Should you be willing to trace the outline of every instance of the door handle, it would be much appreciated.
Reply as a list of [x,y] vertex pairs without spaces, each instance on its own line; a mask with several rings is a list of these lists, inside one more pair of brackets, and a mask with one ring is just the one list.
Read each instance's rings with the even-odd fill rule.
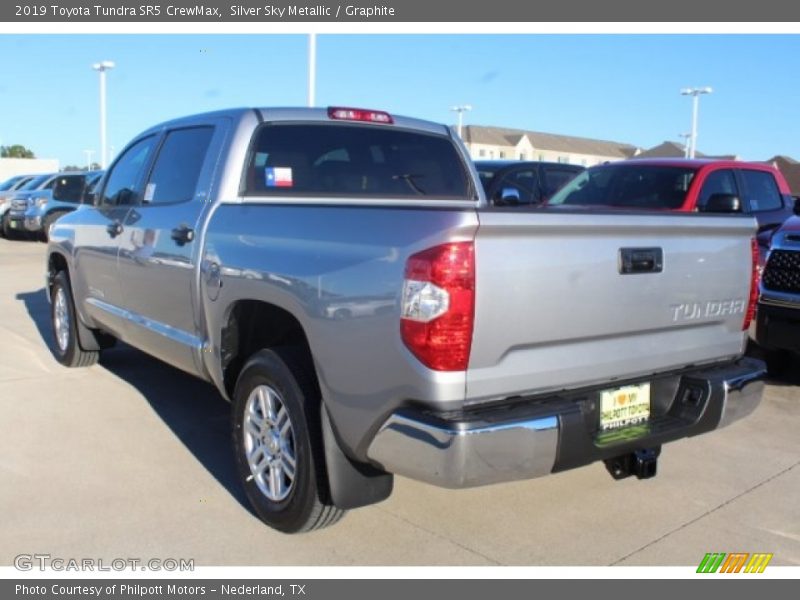
[[106,229],[109,235],[113,238],[119,235],[123,232],[123,228],[122,224],[118,221],[114,221],[107,225]]
[[171,233],[171,237],[179,246],[183,246],[184,244],[192,242],[194,239],[195,233],[193,229],[186,225],[182,225],[178,227],[173,229]]
[[620,248],[619,272],[622,274],[651,273],[660,273],[663,269],[663,252],[662,248]]

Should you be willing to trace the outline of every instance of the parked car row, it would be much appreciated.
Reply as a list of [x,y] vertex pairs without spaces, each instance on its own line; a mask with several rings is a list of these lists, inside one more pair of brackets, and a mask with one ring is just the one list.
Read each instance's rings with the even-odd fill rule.
[[33,175],[23,175],[14,177],[0,184],[0,230],[5,237],[10,239],[22,236],[36,236],[46,241],[50,227],[58,218],[74,210],[80,205],[88,202],[92,188],[100,179],[103,171],[90,171],[86,172],[62,172]]

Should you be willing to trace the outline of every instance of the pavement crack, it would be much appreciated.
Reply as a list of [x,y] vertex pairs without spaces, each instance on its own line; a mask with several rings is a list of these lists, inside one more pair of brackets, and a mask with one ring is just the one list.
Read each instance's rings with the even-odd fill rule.
[[481,552],[440,534],[428,528],[381,507],[375,507],[380,511],[409,525],[425,532],[437,538],[437,539],[451,543],[464,550],[470,553],[481,557],[493,564],[499,566],[507,566],[500,562]]
[[612,562],[607,566],[614,566],[618,565],[627,559],[652,546],[672,535],[688,527],[706,517],[712,514],[750,493],[769,483],[779,477],[800,466],[800,461],[799,461],[777,473],[730,498],[700,515],[684,523],[668,532],[633,551]]

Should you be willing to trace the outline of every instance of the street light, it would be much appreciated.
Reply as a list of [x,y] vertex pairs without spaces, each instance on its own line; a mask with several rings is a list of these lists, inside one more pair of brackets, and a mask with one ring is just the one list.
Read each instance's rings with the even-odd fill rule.
[[684,158],[688,158],[689,154],[689,139],[691,138],[691,134],[690,132],[688,133],[682,133],[678,134],[684,141],[683,146],[684,144]]
[[689,148],[689,158],[695,158],[697,143],[697,125],[699,98],[699,95],[704,94],[709,94],[713,92],[712,87],[704,87],[700,88],[685,88],[681,90],[681,95],[689,95],[693,97],[692,110],[692,119],[691,142]]
[[315,89],[316,67],[316,33],[309,33],[308,56],[308,106],[312,108],[315,104]]
[[106,86],[105,79],[107,70],[111,70],[115,67],[115,63],[111,61],[103,61],[92,65],[92,69],[99,72],[100,96],[100,139],[101,143],[100,158],[100,164],[102,169],[106,169],[107,161],[106,136]]
[[458,127],[457,131],[460,139],[462,136],[463,113],[472,110],[472,106],[468,104],[452,106],[450,110],[458,113]]

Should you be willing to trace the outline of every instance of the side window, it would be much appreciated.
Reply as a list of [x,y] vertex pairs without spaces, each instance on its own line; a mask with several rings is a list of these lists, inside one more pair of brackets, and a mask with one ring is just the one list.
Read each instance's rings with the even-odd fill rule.
[[143,204],[157,204],[187,202],[193,198],[203,164],[213,133],[213,127],[193,127],[169,132],[159,151],[144,192]]
[[743,181],[745,196],[745,200],[749,206],[751,212],[779,210],[783,207],[780,191],[771,173],[764,171],[742,169],[739,171]]
[[733,171],[728,169],[714,171],[708,175],[702,186],[698,199],[696,208],[701,209],[705,207],[710,197],[715,194],[729,194],[738,195],[738,191],[735,178]]
[[[538,186],[538,175],[535,169],[520,169],[507,174],[498,181],[491,199],[495,205],[512,204],[536,204],[542,201]],[[506,202],[502,201],[504,196],[506,196]]]
[[144,169],[147,163],[156,139],[152,136],[140,140],[126,150],[113,166],[104,188],[101,200],[101,204],[110,206],[135,204],[138,200],[138,195],[137,185],[140,184]]

